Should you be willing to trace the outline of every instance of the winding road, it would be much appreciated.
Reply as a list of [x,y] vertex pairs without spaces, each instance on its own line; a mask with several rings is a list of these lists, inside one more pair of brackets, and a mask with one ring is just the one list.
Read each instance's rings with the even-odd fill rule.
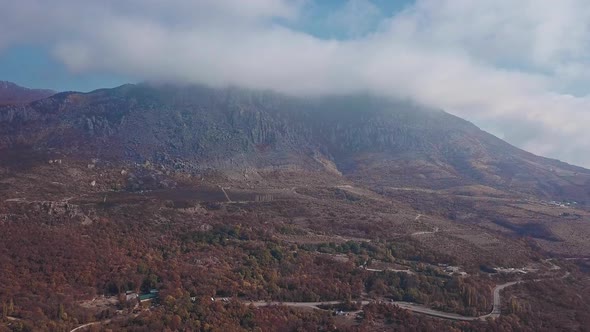
[[[341,304],[343,301],[335,301],[313,302],[280,302],[274,301],[270,302],[262,301],[251,301],[253,302],[248,302],[256,307],[277,306],[281,306],[279,305],[285,306],[303,308],[319,309],[321,310],[320,306],[325,305],[334,305]],[[370,301],[362,301],[362,305],[366,305],[372,302]]]
[[406,270],[388,268],[384,269],[365,268],[364,269],[365,271],[376,272],[380,272],[389,271],[393,272],[411,274],[415,274],[415,272],[414,272],[409,269],[404,269]]
[[488,317],[495,318],[499,317],[501,314],[501,297],[500,292],[504,289],[519,283],[521,283],[524,281],[512,281],[514,282],[510,282],[500,285],[498,285],[494,288],[493,293],[493,304],[492,311],[489,315],[481,316],[484,319]]
[[[501,315],[501,291],[506,288],[527,281],[522,280],[509,282],[495,286],[493,290],[493,302],[492,311],[488,314],[475,317],[464,316],[457,314],[439,311],[424,306],[419,304],[401,301],[387,302],[386,303],[397,306],[403,309],[422,314],[438,318],[460,321],[474,321],[485,320],[488,318],[496,319]],[[342,301],[306,302],[251,301],[244,301],[244,303],[254,305],[255,307],[278,306],[286,306],[300,308],[305,308],[323,310],[319,306],[328,305],[334,305],[341,304]],[[93,322],[81,325],[69,331],[74,332],[81,331],[93,325],[103,324],[107,324],[112,321],[110,320]],[[360,303],[364,306],[376,301],[371,301],[365,300]],[[568,272],[560,278],[565,278],[571,274]],[[535,279],[530,281],[534,282],[548,279]]]
[[[439,318],[460,321],[471,321],[486,320],[488,317],[494,319],[500,317],[501,313],[501,291],[516,284],[527,282],[535,282],[554,279],[564,279],[570,276],[570,272],[566,272],[564,275],[558,278],[535,279],[529,280],[521,280],[509,282],[495,286],[492,292],[493,298],[493,303],[491,312],[489,314],[473,317],[440,311],[429,308],[419,304],[401,301],[387,302],[388,304],[395,305],[401,308],[417,313]],[[247,303],[249,303],[257,307],[272,306],[281,305],[293,307],[319,309],[321,305],[334,305],[342,303],[342,301],[310,302],[276,302],[252,301]],[[376,301],[365,301],[361,301],[363,306]]]
[[[503,289],[525,281],[514,281],[495,286],[493,290],[493,304],[492,311],[488,314],[475,317],[464,316],[460,315],[436,310],[414,303],[399,301],[391,302],[387,302],[388,304],[395,305],[403,309],[430,316],[439,318],[460,321],[471,321],[484,320],[488,318],[498,318],[501,314],[501,297],[500,293]],[[320,305],[334,305],[342,303],[342,301],[309,302],[276,302],[254,301],[249,303],[257,307],[272,306],[282,305],[286,306],[303,308],[320,309]],[[376,301],[362,301],[363,306]]]

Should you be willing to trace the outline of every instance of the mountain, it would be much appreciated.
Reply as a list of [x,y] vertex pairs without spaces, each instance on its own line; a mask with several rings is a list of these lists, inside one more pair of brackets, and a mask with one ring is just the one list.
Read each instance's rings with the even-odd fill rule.
[[25,104],[34,101],[46,98],[56,93],[55,91],[42,89],[30,89],[19,86],[14,83],[5,81],[0,81],[0,105],[15,104]]
[[[230,331],[253,330],[273,331],[308,330],[370,331],[419,329],[424,331],[573,330],[590,325],[590,281],[588,277],[590,250],[589,170],[525,152],[477,128],[474,124],[439,110],[365,94],[300,98],[235,88],[138,84],[84,93],[64,92],[26,104],[0,106],[0,301],[4,304],[0,330],[50,331],[102,326],[113,331],[210,330],[212,326]],[[320,303],[331,304],[329,310],[309,310]]]
[[426,109],[408,102],[393,101],[368,95],[295,98],[270,92],[252,91],[237,88],[215,89],[199,86],[184,86],[138,84],[99,90],[89,93],[63,93],[26,105],[0,107],[0,148],[7,149],[17,146],[25,146],[40,150],[58,151],[73,156],[138,163],[150,162],[180,171],[197,173],[209,169],[238,173],[251,172],[258,173],[271,169],[297,169],[335,174],[376,187],[415,187],[442,189],[464,186],[480,185],[563,201],[589,202],[590,171],[555,160],[539,157],[519,149],[481,130],[471,123],[439,110]]

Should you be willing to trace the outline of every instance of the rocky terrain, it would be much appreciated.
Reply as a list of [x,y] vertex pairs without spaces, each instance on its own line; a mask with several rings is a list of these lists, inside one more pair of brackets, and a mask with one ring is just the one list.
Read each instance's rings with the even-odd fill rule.
[[554,160],[539,157],[516,148],[485,132],[468,122],[439,110],[430,110],[405,102],[396,102],[366,95],[314,98],[310,99],[292,98],[268,92],[248,91],[235,88],[213,89],[197,86],[182,87],[139,84],[86,93],[63,93],[28,105],[0,107],[0,148],[26,147],[38,151],[58,151],[66,155],[122,162],[143,163],[148,162],[184,172],[199,172],[210,168],[244,174],[271,169],[291,168],[332,173],[376,187],[420,187],[438,189],[469,185],[481,185],[561,201],[589,202],[590,171]]

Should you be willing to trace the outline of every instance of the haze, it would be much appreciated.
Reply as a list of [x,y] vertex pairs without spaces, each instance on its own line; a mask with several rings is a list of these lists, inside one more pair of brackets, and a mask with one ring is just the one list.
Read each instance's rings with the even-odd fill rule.
[[[440,0],[393,1],[234,0],[168,1],[140,0],[87,2],[70,0],[22,0],[5,2],[0,7],[0,77],[26,86],[59,89],[89,90],[117,82],[149,80],[200,83],[216,86],[235,85],[258,89],[270,89],[297,95],[342,94],[363,91],[398,98],[409,98],[430,107],[440,108],[469,120],[513,144],[534,153],[590,167],[590,132],[585,128],[590,121],[589,75],[590,2],[581,0],[550,1],[546,0],[494,1]],[[40,79],[38,72],[19,70],[33,65],[55,74]],[[50,80],[54,76],[63,78],[60,82]]]

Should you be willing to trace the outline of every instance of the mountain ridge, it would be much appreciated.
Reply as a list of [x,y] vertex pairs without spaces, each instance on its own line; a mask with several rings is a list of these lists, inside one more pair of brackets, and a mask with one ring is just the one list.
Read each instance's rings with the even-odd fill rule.
[[49,97],[57,92],[47,89],[31,89],[20,86],[12,82],[0,80],[0,105],[15,104],[24,104]]
[[89,93],[65,92],[25,105],[0,107],[0,126],[5,134],[0,137],[0,148],[9,148],[20,145],[55,150],[88,158],[101,158],[140,163],[148,161],[180,171],[193,172],[208,168],[231,171],[282,169],[296,169],[333,172],[375,186],[410,186],[444,188],[466,185],[482,184],[506,190],[516,190],[546,197],[587,201],[590,170],[538,156],[517,148],[482,130],[470,122],[442,111],[427,109],[408,102],[394,101],[365,94],[306,98],[290,97],[267,91],[256,91],[237,88],[218,89],[201,86],[154,85],[144,83],[94,91]]

